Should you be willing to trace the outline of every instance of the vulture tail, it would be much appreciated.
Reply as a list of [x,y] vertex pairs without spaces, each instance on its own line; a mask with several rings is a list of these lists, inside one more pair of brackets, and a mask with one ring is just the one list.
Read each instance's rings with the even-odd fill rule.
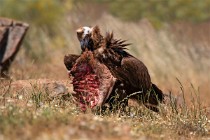
[[151,91],[147,94],[146,94],[144,102],[144,105],[151,110],[156,111],[154,112],[159,112],[158,105],[159,103],[163,103],[164,101],[164,95],[162,91],[154,84],[152,84],[152,86]]
[[152,89],[156,95],[156,96],[160,103],[162,103],[164,99],[164,95],[162,91],[154,84],[152,84]]

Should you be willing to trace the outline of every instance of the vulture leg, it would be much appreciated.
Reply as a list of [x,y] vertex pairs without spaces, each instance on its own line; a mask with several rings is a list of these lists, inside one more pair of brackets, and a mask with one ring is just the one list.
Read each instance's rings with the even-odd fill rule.
[[125,109],[126,106],[128,106],[128,102],[127,95],[124,85],[121,81],[117,80],[109,97],[106,102],[107,103],[109,104],[109,110],[113,111],[121,109]]
[[145,106],[151,110],[156,111],[154,112],[159,112],[159,109],[157,108],[159,103],[162,103],[164,99],[164,95],[162,91],[154,84],[152,84],[152,89],[151,87],[150,93],[145,95],[145,101],[144,99],[145,103],[144,101]]

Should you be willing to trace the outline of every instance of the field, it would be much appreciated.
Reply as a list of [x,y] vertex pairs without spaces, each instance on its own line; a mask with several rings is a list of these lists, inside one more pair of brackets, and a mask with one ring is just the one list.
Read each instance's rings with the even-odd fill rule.
[[[160,29],[155,29],[147,19],[143,19],[137,23],[129,22],[124,22],[108,14],[95,15],[89,19],[84,17],[81,21],[74,20],[76,15],[72,14],[68,19],[66,24],[61,29],[61,36],[52,39],[43,31],[39,37],[34,34],[33,27],[26,38],[27,43],[30,43],[35,57],[37,61],[32,61],[33,59],[28,57],[27,53],[27,49],[22,48],[18,54],[10,70],[11,79],[1,79],[0,84],[0,139],[100,139],[123,140],[138,139],[142,140],[153,139],[210,139],[210,77],[209,73],[210,67],[210,22],[200,23],[202,24],[178,23],[169,26],[167,25]],[[79,42],[77,40],[75,30],[82,25],[99,25],[104,35],[106,31],[113,31],[116,37],[128,40],[132,44],[129,48],[129,52],[136,57],[143,61],[148,68],[153,82],[159,86],[165,94],[172,94],[177,100],[177,104],[172,100],[168,99],[167,103],[160,106],[160,113],[155,113],[148,110],[142,105],[138,106],[134,102],[130,101],[130,106],[126,108],[126,112],[114,111],[108,111],[104,112],[96,111],[83,113],[78,110],[73,102],[72,94],[72,86],[67,74],[63,61],[64,55],[69,53],[80,54]],[[34,37],[38,37],[40,40],[33,40]],[[45,48],[40,47],[41,43]]]

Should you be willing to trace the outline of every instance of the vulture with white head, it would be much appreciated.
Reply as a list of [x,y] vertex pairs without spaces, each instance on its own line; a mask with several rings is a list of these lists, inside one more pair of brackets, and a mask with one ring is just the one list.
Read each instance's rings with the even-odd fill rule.
[[[92,108],[96,106],[102,106],[108,102],[113,105],[113,100],[116,95],[119,96],[118,101],[124,103],[122,104],[127,105],[127,100],[123,100],[127,97],[142,102],[145,106],[154,111],[157,112],[159,111],[158,107],[159,103],[162,103],[164,99],[164,95],[160,89],[156,85],[152,83],[147,67],[139,60],[127,52],[126,51],[128,44],[125,40],[115,39],[113,33],[106,33],[105,37],[101,35],[99,27],[95,26],[96,27],[82,27],[77,30],[77,36],[81,46],[82,51],[81,55],[69,55],[64,57],[64,63],[69,71],[70,69],[70,75],[73,76],[73,82],[74,90],[77,94],[76,98],[79,102],[81,106],[85,111],[86,107],[83,106],[88,106]],[[92,77],[89,79],[86,77]]]

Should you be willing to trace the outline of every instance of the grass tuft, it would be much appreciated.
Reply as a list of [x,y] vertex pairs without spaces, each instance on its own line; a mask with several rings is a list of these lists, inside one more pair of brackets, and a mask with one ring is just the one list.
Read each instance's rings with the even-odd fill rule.
[[[163,139],[172,139],[189,138],[194,139],[207,138],[209,135],[210,121],[207,116],[207,112],[203,106],[199,97],[199,90],[192,85],[191,102],[184,101],[180,104],[177,104],[172,95],[166,98],[170,99],[168,103],[160,105],[160,113],[156,113],[151,111],[142,105],[138,106],[129,104],[129,106],[125,108],[117,108],[118,104],[112,111],[107,109],[102,112],[95,111],[84,113],[79,110],[75,105],[71,93],[52,98],[50,95],[49,91],[42,87],[35,84],[31,84],[32,89],[24,89],[23,92],[13,91],[12,86],[1,88],[0,115],[0,135],[8,139],[34,139],[39,138],[43,139],[46,138],[51,139],[55,135],[56,139],[68,138],[79,139],[85,138],[88,139],[120,139],[124,138],[129,139],[133,139],[145,137],[149,139],[154,139],[158,138]],[[180,86],[183,95],[185,90],[180,82]]]

